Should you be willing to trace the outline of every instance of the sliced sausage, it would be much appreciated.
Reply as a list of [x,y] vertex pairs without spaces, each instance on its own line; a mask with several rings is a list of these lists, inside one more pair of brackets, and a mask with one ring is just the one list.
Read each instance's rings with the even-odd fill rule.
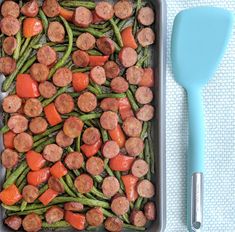
[[129,85],[127,81],[122,77],[116,77],[113,79],[112,80],[110,85],[113,92],[118,93],[123,93],[127,91],[129,87]]
[[104,163],[102,159],[98,157],[92,156],[94,157],[91,157],[87,160],[86,165],[86,169],[88,173],[94,176],[100,175],[104,170]]
[[4,17],[11,16],[15,18],[18,18],[20,14],[20,8],[18,4],[16,2],[12,1],[4,1],[1,7],[1,15]]
[[27,99],[24,105],[24,111],[25,115],[27,115],[29,117],[35,117],[39,116],[42,112],[43,108],[41,103],[38,99],[34,98],[29,98],[31,99]]
[[106,76],[104,68],[100,66],[96,66],[92,68],[90,72],[90,76],[93,82],[99,85],[103,85],[104,84],[106,80]]
[[145,160],[141,159],[137,159],[137,161],[136,159],[132,165],[131,170],[131,171],[133,175],[139,178],[143,177],[144,176],[148,173],[149,169],[149,165],[148,164]]
[[32,185],[27,185],[23,188],[22,193],[23,199],[28,203],[32,203],[37,199],[39,195],[39,191],[38,188]]
[[8,75],[14,72],[16,68],[16,62],[13,58],[9,57],[0,57],[0,73],[5,74],[3,75]]
[[22,103],[22,99],[20,98],[16,95],[10,95],[8,96],[3,99],[2,106],[4,111],[8,113],[14,113],[18,111],[21,107]]
[[2,165],[7,169],[15,167],[18,163],[19,159],[18,153],[15,151],[11,149],[6,149],[2,152],[1,157]]
[[123,126],[122,126],[124,131],[127,136],[132,137],[139,137],[141,133],[142,129],[142,124],[139,120],[134,117],[129,117],[123,122]]
[[152,8],[147,6],[145,7],[143,7],[139,10],[137,18],[140,23],[145,26],[151,26],[149,25],[153,24],[154,20],[154,12]]
[[106,55],[110,55],[114,53],[115,51],[115,45],[113,41],[114,40],[112,40],[108,37],[102,37],[98,39],[97,38],[96,44],[98,48],[102,53]]
[[112,130],[116,128],[118,124],[118,116],[115,112],[109,111],[107,111],[103,113],[100,118],[100,123],[103,128],[107,130]]
[[137,39],[139,43],[142,47],[146,47],[153,44],[155,41],[155,35],[154,31],[150,28],[146,27],[148,28],[144,28],[140,30],[137,34]]
[[104,111],[112,111],[117,112],[118,110],[118,100],[114,98],[105,98],[101,101],[100,106],[100,108]]
[[82,141],[86,144],[91,145],[96,143],[100,138],[100,133],[98,129],[94,127],[91,127],[87,128],[84,132],[82,136]]
[[137,156],[141,154],[143,152],[144,146],[143,140],[140,138],[132,137],[130,138],[126,141],[125,146],[127,153],[131,156]]
[[130,222],[135,226],[140,227],[144,227],[147,222],[147,220],[143,212],[139,210],[133,210],[131,213],[130,218]]
[[83,210],[84,208],[83,204],[82,204],[78,202],[68,202],[64,204],[64,208],[65,210],[79,212]]
[[38,4],[36,0],[31,0],[29,1],[21,7],[21,13],[26,16],[29,17],[34,17],[38,14],[39,8]]
[[114,6],[114,10],[115,16],[121,19],[126,19],[130,17],[131,17],[133,10],[133,5],[130,1],[126,0],[119,0]]
[[153,197],[155,193],[155,189],[154,186],[149,180],[145,179],[143,180],[142,180],[138,183],[137,187],[137,191],[140,196],[146,198],[151,198]]
[[11,119],[9,119],[7,124],[10,130],[11,130],[15,133],[20,133],[26,131],[28,127],[28,122],[27,118],[21,115],[17,114],[18,115],[14,115],[9,118]]
[[112,197],[116,194],[117,194],[120,188],[120,184],[117,178],[113,176],[107,176],[109,177],[105,177],[102,184],[102,191],[104,195],[108,197]]
[[124,47],[124,49],[123,47],[119,53],[119,59],[121,62],[123,66],[127,68],[135,65],[137,61],[138,57],[137,53],[133,48],[129,47]]
[[50,41],[58,43],[62,43],[64,40],[65,34],[65,30],[63,26],[60,22],[54,21],[52,22],[50,22],[47,33],[47,35]]
[[60,95],[56,98],[55,102],[55,106],[58,112],[62,114],[66,114],[72,112],[74,108],[74,101],[72,97],[68,94],[65,93]]
[[11,56],[16,48],[17,46],[17,41],[14,37],[10,36],[11,37],[6,37],[4,40],[2,45],[3,49],[4,50],[6,54]]
[[86,193],[90,192],[93,187],[93,179],[87,174],[82,174],[75,179],[75,183],[74,184],[78,191],[78,192],[82,193]]
[[110,141],[108,141],[103,145],[102,152],[103,156],[109,159],[113,158],[119,154],[120,150],[119,146],[116,141],[108,140]]
[[133,67],[129,67],[126,72],[126,79],[128,80],[129,84],[138,85],[142,78],[144,74],[144,72],[143,68],[136,66],[131,66]]
[[47,15],[45,16],[51,17],[55,17],[59,15],[60,11],[60,6],[57,0],[45,0],[43,3],[42,8],[44,12]]
[[64,134],[63,130],[61,130],[56,136],[56,142],[59,146],[63,148],[66,147],[70,146],[73,142],[73,138],[71,138]]
[[47,98],[51,98],[56,92],[56,88],[51,82],[47,81],[44,82],[39,84],[39,91],[42,97]]
[[73,116],[72,116],[67,119],[66,120],[64,123],[63,130],[66,135],[72,138],[76,138],[76,137],[80,136],[81,132],[83,128],[84,123],[78,118]]
[[76,41],[76,45],[80,50],[84,50],[84,51],[92,49],[95,47],[96,40],[94,36],[89,33],[85,32],[87,33],[83,33],[79,36],[78,37]]
[[152,105],[148,105],[148,104],[140,108],[136,114],[136,116],[139,120],[143,121],[147,122],[145,121],[150,121],[154,116],[154,107]]
[[41,230],[42,226],[42,221],[39,215],[38,215],[34,213],[31,213],[29,214],[24,218],[22,223],[23,227],[26,232],[39,232],[37,231]]
[[118,64],[113,61],[107,61],[104,66],[105,71],[106,75],[106,77],[111,79],[116,77],[118,76],[120,72],[120,68],[119,68]]
[[104,226],[107,231],[114,232],[118,232],[122,231],[123,227],[123,221],[117,217],[108,217],[105,222],[104,225]]
[[102,209],[98,207],[96,207],[91,209],[86,212],[86,220],[89,225],[94,226],[99,226],[103,223],[104,219],[104,217]]
[[63,152],[63,149],[57,145],[55,144],[48,144],[50,145],[46,145],[43,151],[43,157],[48,161],[52,162],[56,162],[60,160],[62,156]]
[[46,45],[47,46],[44,46],[40,48],[39,49],[37,53],[37,60],[40,61],[38,62],[47,66],[51,66],[52,65],[56,62],[57,58],[57,55],[55,50],[51,47]]
[[18,216],[17,216],[13,215],[15,216],[10,216],[5,219],[5,221],[4,221],[7,226],[12,229],[16,231],[18,231],[20,228],[22,223],[22,219]]
[[48,127],[48,123],[47,123],[46,119],[45,119],[42,117],[37,117],[35,118],[34,118],[30,121],[29,125],[29,129],[30,129],[32,133],[36,134],[40,134],[46,131],[47,127]]
[[26,152],[30,150],[31,150],[31,149],[33,145],[33,140],[32,136],[27,133],[23,132],[19,134],[17,134],[14,138],[14,145],[15,149],[19,152]]
[[73,23],[77,26],[84,28],[90,27],[89,26],[92,22],[93,18],[92,14],[90,10],[84,7],[77,7],[75,10],[73,17]]
[[45,218],[47,223],[50,224],[52,224],[62,220],[64,217],[64,210],[57,206],[53,206],[47,210],[45,214]]
[[79,50],[75,51],[74,51],[72,55],[72,59],[74,64],[79,67],[87,67],[89,63],[89,56],[87,52]]
[[47,80],[49,75],[49,68],[44,64],[39,63],[35,63],[31,66],[30,70],[30,74],[33,79],[39,82],[43,82]]
[[128,199],[126,197],[122,196],[119,196],[115,198],[112,201],[111,205],[111,209],[117,216],[121,216],[128,212],[130,204],[129,203]]
[[146,220],[154,221],[156,218],[156,211],[154,202],[147,202],[144,206],[144,211],[145,217],[148,219]]
[[57,70],[53,76],[53,82],[56,86],[61,87],[62,87],[66,86],[70,84],[72,80],[72,74],[71,70],[65,67],[62,67]]
[[153,87],[154,85],[154,73],[152,68],[148,68],[144,69],[144,74],[141,80],[138,85],[140,86]]
[[78,97],[78,99],[77,103],[80,110],[87,113],[93,111],[97,106],[97,99],[95,95],[89,92],[86,92],[82,94]]
[[69,153],[66,157],[64,161],[66,165],[70,170],[74,170],[79,169],[82,167],[84,160],[83,155],[81,153],[77,152],[72,152],[70,153]]
[[2,33],[8,36],[13,36],[17,34],[20,29],[21,24],[19,20],[11,16],[7,16],[3,18],[2,18],[0,22],[0,26]]
[[101,1],[97,3],[95,8],[95,12],[98,17],[105,20],[108,20],[112,18],[114,14],[113,5],[110,3],[105,1]]
[[51,189],[59,193],[64,193],[64,186],[60,181],[59,179],[53,176],[51,176],[48,181],[48,185],[49,189]]
[[142,86],[144,87],[139,87],[136,91],[135,96],[136,100],[141,104],[146,104],[150,103],[153,99],[153,93],[151,89],[147,87]]

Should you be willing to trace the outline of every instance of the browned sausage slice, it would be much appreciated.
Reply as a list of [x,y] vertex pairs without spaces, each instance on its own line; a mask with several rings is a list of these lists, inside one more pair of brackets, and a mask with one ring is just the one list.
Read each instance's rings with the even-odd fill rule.
[[72,138],[76,138],[76,137],[80,136],[81,132],[83,128],[84,123],[78,118],[73,116],[72,116],[67,119],[66,120],[64,123],[63,130],[66,135]]
[[127,81],[122,77],[116,77],[113,79],[112,80],[110,85],[113,92],[118,93],[123,93],[127,91],[129,87],[129,85]]
[[137,156],[141,154],[143,152],[144,146],[143,140],[140,138],[130,137],[132,138],[130,138],[126,141],[125,146],[127,153],[131,156]]
[[118,100],[114,98],[105,98],[101,101],[100,106],[100,108],[104,111],[112,111],[117,112],[118,110]]
[[48,37],[50,41],[58,43],[62,43],[64,40],[65,34],[65,30],[62,24],[56,21],[52,22],[50,22],[47,33]]
[[106,37],[102,37],[98,39],[97,38],[96,44],[98,48],[102,53],[106,55],[110,55],[114,53],[115,51],[115,46],[113,40],[109,39],[111,38]]
[[155,204],[152,202],[147,202],[144,206],[144,211],[145,217],[148,219],[146,220],[154,221],[156,218],[156,213]]
[[94,176],[99,175],[104,171],[104,163],[102,159],[98,157],[93,157],[95,156],[91,157],[87,160],[86,164],[86,168],[87,172]]
[[43,3],[42,8],[44,12],[47,15],[45,16],[51,17],[55,17],[59,15],[60,11],[60,6],[57,0],[45,0]]
[[138,183],[137,187],[137,191],[140,196],[146,198],[151,198],[153,197],[155,193],[155,189],[154,186],[149,180],[145,179],[146,180],[142,180]]
[[78,202],[69,202],[64,204],[64,208],[65,210],[79,212],[83,210],[84,208],[83,204],[82,204]]
[[74,184],[78,191],[78,192],[82,193],[86,193],[90,192],[93,187],[93,180],[89,175],[85,174],[82,174],[75,179],[75,183]]
[[59,193],[64,193],[64,187],[62,183],[61,183],[59,179],[53,176],[51,176],[48,181],[48,187],[53,190]]
[[60,95],[56,98],[55,102],[55,106],[58,112],[62,114],[66,114],[72,112],[74,108],[74,102],[72,97],[68,94],[65,93]]
[[33,79],[39,82],[43,82],[47,80],[49,75],[49,68],[44,64],[39,63],[35,63],[31,66],[30,70],[30,74]]
[[139,87],[136,91],[135,96],[136,100],[141,104],[146,104],[150,103],[153,99],[153,94],[152,90],[148,87],[146,87],[142,86],[144,87]]
[[155,34],[151,28],[144,28],[140,30],[137,34],[137,39],[141,46],[144,47],[151,45],[155,42]]
[[118,116],[115,112],[109,111],[107,111],[103,113],[100,118],[100,122],[102,127],[107,130],[111,130],[115,129],[118,123]]
[[29,126],[29,130],[30,128],[31,132],[35,134],[39,134],[45,132],[47,128],[48,124],[46,120],[42,117],[38,117],[34,118],[30,121]]
[[21,7],[21,13],[26,16],[29,17],[34,17],[38,14],[39,8],[38,4],[36,0],[31,0],[29,1]]
[[142,78],[144,74],[144,72],[143,68],[136,66],[131,66],[133,67],[129,67],[126,72],[126,79],[128,80],[129,84],[138,85]]
[[84,7],[77,7],[74,13],[73,18],[73,23],[77,26],[85,28],[90,26],[89,25],[92,23],[93,18],[92,14],[90,10]]
[[8,113],[14,113],[18,111],[21,107],[22,103],[22,99],[20,98],[16,95],[10,95],[8,96],[3,99],[2,106],[4,111]]
[[70,146],[73,142],[73,138],[71,138],[64,134],[63,130],[61,130],[56,136],[56,142],[59,146],[63,148],[66,147]]
[[134,210],[131,212],[130,219],[131,223],[135,226],[140,227],[144,227],[147,222],[147,220],[143,212],[139,210]]
[[20,29],[21,24],[19,20],[11,16],[7,16],[3,18],[2,18],[0,22],[0,26],[2,33],[8,36],[13,36],[17,34]]
[[20,13],[20,8],[18,4],[16,2],[12,1],[4,1],[1,7],[1,14],[3,17],[10,16],[15,17],[13,18],[18,18]]
[[104,84],[106,80],[106,76],[104,68],[100,66],[96,66],[92,68],[90,72],[90,76],[93,82],[99,85],[103,85]]
[[9,57],[1,57],[0,60],[0,73],[5,74],[3,75],[8,75],[15,71],[16,67],[16,62],[13,58]]
[[145,160],[141,159],[137,159],[137,161],[136,159],[132,165],[131,170],[131,171],[133,175],[139,178],[143,177],[144,176],[148,173],[149,169],[149,165],[148,164]]
[[38,197],[39,196],[39,192],[38,188],[32,185],[27,185],[23,188],[22,193],[22,195],[24,200],[29,203],[33,203]]
[[88,50],[93,49],[95,46],[96,40],[94,36],[89,33],[83,33],[79,36],[78,37],[76,41],[76,46],[80,49],[85,51]]
[[40,63],[45,64],[43,65],[49,66],[53,65],[56,61],[57,59],[57,55],[55,50],[51,47],[46,45],[47,46],[44,46],[40,48],[39,49],[37,53],[37,59],[39,62]]
[[104,217],[102,209],[98,207],[90,209],[86,213],[86,220],[89,225],[94,226],[99,226],[103,223],[104,219]]
[[83,155],[81,153],[77,152],[71,152],[73,153],[69,153],[66,157],[64,161],[67,167],[71,170],[75,170],[81,168],[83,164],[84,160]]
[[71,70],[65,67],[62,67],[57,70],[53,76],[53,83],[57,86],[62,87],[66,86],[70,84],[72,80],[72,74]]
[[6,54],[11,56],[16,48],[17,46],[17,41],[14,37],[10,36],[11,37],[8,37],[4,39],[2,47]]
[[102,151],[103,156],[110,159],[113,158],[119,154],[120,150],[119,145],[118,146],[117,142],[110,140],[111,141],[107,141],[103,146]]
[[97,3],[95,8],[95,12],[99,18],[106,20],[108,20],[112,18],[114,14],[113,5],[110,3],[105,1],[101,1]]
[[42,221],[40,217],[39,215],[38,217],[38,215],[34,213],[31,213],[29,214],[24,218],[22,223],[23,227],[26,232],[39,232],[37,231],[41,230],[42,226]]
[[127,136],[132,137],[139,137],[141,133],[142,129],[142,124],[139,120],[134,117],[129,117],[123,122],[123,126],[122,126],[124,131]]
[[126,19],[130,17],[131,17],[133,10],[133,5],[130,1],[126,0],[121,0],[117,2],[114,6],[114,12],[116,16],[117,17],[121,19]]
[[74,52],[73,51],[72,58],[73,62],[76,66],[81,67],[87,67],[89,63],[89,56],[87,52],[79,50],[78,50]]
[[113,61],[107,61],[104,66],[105,71],[106,75],[106,77],[111,79],[116,77],[118,76],[120,72],[120,68],[119,68],[118,64]]
[[121,216],[128,212],[130,204],[129,203],[128,199],[126,197],[122,196],[119,196],[117,197],[112,200],[111,207],[112,211],[118,216]]
[[139,120],[143,121],[147,122],[145,121],[150,121],[154,116],[154,107],[152,105],[148,105],[148,104],[140,108],[136,114],[136,116]]
[[60,160],[62,156],[63,150],[62,148],[55,144],[48,144],[50,145],[46,145],[43,151],[43,157],[48,161],[52,162],[56,162]]
[[25,115],[27,115],[29,117],[35,117],[39,116],[42,112],[43,108],[41,103],[38,99],[34,98],[29,98],[31,99],[27,99],[24,105],[24,111]]
[[15,167],[18,163],[19,159],[18,153],[15,151],[11,149],[6,149],[2,152],[1,157],[2,164],[6,169]]
[[148,7],[143,7],[139,10],[137,18],[140,23],[145,26],[151,26],[149,25],[153,24],[154,20],[154,13],[153,9],[147,6]]
[[11,130],[15,133],[20,133],[26,131],[28,127],[28,122],[27,118],[21,115],[14,115],[9,118],[11,119],[9,119],[7,124],[10,130]]
[[86,92],[82,94],[78,97],[78,99],[77,103],[80,110],[87,113],[93,111],[97,106],[97,99],[95,95],[89,92]]
[[16,231],[18,231],[20,228],[22,223],[22,219],[18,216],[17,216],[13,215],[15,216],[10,216],[5,219],[5,221],[4,221],[7,226],[12,229]]
[[47,210],[45,214],[45,217],[46,221],[48,224],[52,224],[56,222],[61,221],[64,217],[64,210],[57,206],[53,206]]
[[98,129],[94,127],[91,127],[87,128],[84,132],[82,136],[82,139],[85,144],[91,145],[96,143],[100,138],[100,133]]
[[105,222],[104,225],[106,230],[110,231],[111,232],[118,232],[122,231],[123,227],[123,221],[117,217],[108,217]]
[[124,49],[123,47],[119,53],[119,59],[121,62],[123,66],[127,68],[135,65],[137,61],[138,56],[137,53],[133,48],[129,47],[124,47]]
[[56,92],[56,88],[51,82],[47,81],[44,82],[39,84],[39,91],[42,97],[47,98],[51,98]]
[[108,197],[113,197],[117,192],[118,194],[118,192],[120,188],[120,184],[116,177],[112,176],[107,176],[109,177],[105,177],[104,181],[103,179],[102,187],[102,191],[104,195]]
[[32,136],[27,133],[23,132],[24,133],[17,134],[14,138],[14,145],[15,149],[19,152],[26,152],[30,150],[31,150],[31,149],[33,145],[33,140]]

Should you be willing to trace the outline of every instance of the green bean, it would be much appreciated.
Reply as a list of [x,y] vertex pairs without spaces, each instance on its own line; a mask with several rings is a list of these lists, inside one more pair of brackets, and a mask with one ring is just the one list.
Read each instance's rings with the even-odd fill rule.
[[54,46],[58,44],[54,42],[48,42],[43,44],[42,43],[36,44],[32,46],[30,46],[34,49],[38,49],[44,46],[51,46],[49,47]]
[[41,188],[39,190],[39,195],[43,194],[48,188],[48,185],[46,184]]
[[81,175],[79,174],[81,173],[77,170],[73,170],[73,173],[77,176]]
[[116,24],[114,20],[112,19],[114,18],[110,19],[109,21],[113,28],[114,33],[116,37],[118,45],[121,47],[123,47],[123,43],[121,35],[119,29]]
[[9,169],[6,169],[6,172],[5,179],[9,179],[8,178],[11,174],[12,173],[12,169],[11,168],[7,168]]
[[146,122],[144,122],[143,125],[141,135],[140,134],[141,139],[144,139],[145,138],[148,127],[148,123]]
[[10,130],[8,126],[6,125],[5,125],[0,129],[0,133],[4,134],[5,133],[9,131]]
[[93,50],[89,50],[86,52],[90,55],[97,56],[101,56],[104,55],[100,52],[96,50],[92,49]]
[[129,90],[127,90],[126,94],[131,105],[133,110],[136,111],[140,108],[139,107],[135,100],[135,99],[131,91]]
[[151,169],[150,167],[151,170],[151,173],[154,174],[155,172],[155,158],[153,144],[152,137],[151,128],[151,124],[149,121],[148,130],[148,138],[149,148],[151,163],[150,161],[151,165]]
[[55,138],[53,137],[51,138],[50,138],[45,142],[44,142],[39,145],[37,145],[39,146],[35,148],[35,151],[40,153],[41,152],[42,152],[45,146],[51,144],[55,142]]
[[126,223],[130,224],[129,218],[127,213],[126,212],[123,216],[122,214],[122,218]]
[[92,193],[98,197],[105,200],[106,200],[110,199],[107,197],[94,186],[93,187],[91,190],[91,194]]
[[89,84],[87,87],[87,89],[91,92],[96,95],[99,95],[99,93],[97,89],[91,85]]
[[131,18],[127,18],[129,19],[122,20],[117,24],[119,25],[117,25],[119,30],[121,31],[127,23],[131,23],[129,22],[134,20]]
[[68,7],[85,7],[89,9],[94,9],[96,5],[94,2],[86,1],[81,1],[75,0],[77,1],[71,0],[73,1],[64,1],[60,3],[61,6]]
[[139,209],[140,209],[142,201],[143,201],[143,197],[138,197],[138,198],[135,203],[134,208]]
[[42,10],[40,8],[39,13],[39,15],[42,21],[43,26],[45,34],[47,31],[48,25],[48,21],[46,16]]
[[16,182],[16,186],[19,186],[26,177],[26,176],[30,170],[31,169],[27,167],[21,174],[17,180]]
[[102,211],[105,217],[115,217],[115,215],[107,210],[102,208]]
[[58,221],[60,222],[56,222],[52,224],[50,224],[46,222],[42,222],[42,228],[53,228],[51,229],[56,228],[67,228],[71,227],[71,225],[65,221]]
[[99,99],[108,98],[125,98],[126,96],[126,94],[124,93],[119,94],[111,93],[105,93],[97,95],[98,100]]
[[23,181],[21,183],[18,188],[19,192],[22,192],[23,188],[26,186],[27,182],[26,178],[25,180],[24,178]]
[[93,177],[96,182],[101,183],[102,183],[103,179],[101,176],[98,175]]
[[99,128],[101,132],[102,139],[104,143],[109,140],[109,137],[107,131],[99,124],[101,123],[98,123],[99,127]]
[[47,141],[48,139],[48,137],[45,137],[33,143],[33,148],[34,148],[41,144],[42,143]]
[[73,69],[72,71],[73,73],[80,72],[86,72],[90,71],[91,68],[89,67],[84,67],[86,68],[81,68]]
[[148,59],[149,55],[148,53],[147,55],[145,55],[141,56],[141,57],[136,64],[136,66],[141,67],[142,67],[144,62]]
[[100,86],[93,82],[91,82],[91,84],[96,90],[98,95],[101,94],[102,94],[102,90]]
[[136,7],[135,18],[133,28],[133,35],[136,35],[138,27],[137,16],[137,14],[142,5],[142,0],[137,0]]
[[[144,150],[144,157],[146,162],[148,163],[149,167],[150,167],[151,164],[150,159],[149,144],[147,139],[146,138],[144,145],[145,143]],[[149,181],[151,178],[151,174],[150,169],[147,174],[147,177],[146,177]]]
[[143,227],[139,227],[128,224],[125,224],[124,222],[123,226],[125,229],[135,231],[145,231],[145,228]]
[[85,114],[78,117],[83,121],[89,120],[93,119],[100,118],[101,114],[102,113],[93,113],[89,114]]
[[76,195],[69,187],[63,179],[64,178],[60,178],[60,182],[63,184],[65,191],[69,196],[76,197]]
[[25,51],[27,47],[30,47],[29,44],[31,40],[31,37],[27,38],[26,39],[24,42],[23,46],[21,48],[20,52],[20,56],[22,56]]
[[75,150],[79,152],[80,152],[80,146],[81,134],[77,137],[76,142],[76,149]]
[[114,171],[114,173],[116,177],[119,181],[121,189],[124,191],[125,191],[125,188],[123,182],[121,178],[121,173],[118,171]]
[[32,57],[28,59],[28,60],[23,66],[19,72],[20,73],[25,73],[31,66],[36,60],[37,59],[36,55],[33,55]]
[[20,55],[20,51],[22,42],[21,31],[18,31],[18,33],[16,35],[17,46],[15,50],[14,49],[13,58],[16,60],[18,60]]
[[4,209],[9,210],[15,212],[16,212],[20,211],[20,207],[18,206],[12,206],[6,205],[2,203],[1,205]]
[[98,29],[104,29],[108,27],[109,26],[109,22],[108,21],[102,24],[91,24],[90,27]]
[[40,215],[44,214],[50,207],[49,205],[49,207],[45,207],[40,209],[26,210],[22,212],[16,212],[9,214],[10,216],[13,215],[27,215],[31,213],[34,213]]
[[24,200],[23,200],[20,207],[21,212],[23,212],[27,206],[27,202]]
[[132,93],[135,94],[136,90],[137,90],[137,86],[133,85],[129,85],[129,87]]
[[103,226],[97,226],[99,227],[95,226],[89,226],[85,229],[88,231],[103,231],[102,228],[103,230]]
[[72,178],[68,173],[65,177],[66,182],[68,186],[74,193],[78,193],[78,192],[74,185]]

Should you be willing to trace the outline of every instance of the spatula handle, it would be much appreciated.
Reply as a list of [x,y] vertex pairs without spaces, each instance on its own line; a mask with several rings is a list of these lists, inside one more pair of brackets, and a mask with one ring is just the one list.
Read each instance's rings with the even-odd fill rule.
[[187,91],[188,95],[189,121],[189,139],[188,162],[188,187],[187,185],[188,195],[187,211],[188,221],[188,226],[190,231],[200,231],[203,221],[203,183],[204,161],[204,139],[205,135],[204,130],[204,118],[203,111],[202,96],[200,88],[194,88]]

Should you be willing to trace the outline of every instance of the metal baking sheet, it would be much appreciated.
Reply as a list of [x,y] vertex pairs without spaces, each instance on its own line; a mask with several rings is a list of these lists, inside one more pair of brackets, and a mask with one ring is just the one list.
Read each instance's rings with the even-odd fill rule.
[[[155,106],[155,119],[153,123],[154,131],[153,135],[155,158],[155,175],[154,180],[156,188],[156,192],[155,199],[157,215],[156,221],[152,223],[147,229],[148,232],[162,232],[165,230],[166,220],[166,191],[165,148],[165,91],[166,53],[166,5],[165,0],[150,0],[155,10],[155,24],[156,42],[154,47],[152,51],[153,53],[153,66],[155,73],[155,86],[154,90],[155,96],[154,102]],[[3,224],[5,210],[0,206],[0,217],[1,221],[0,226],[0,232],[9,232],[13,230],[11,230]],[[1,165],[0,170],[0,182],[1,188],[4,181],[5,175],[5,170]],[[2,151],[4,148],[2,139],[1,135],[0,144],[0,150]],[[71,228],[72,229],[57,229],[57,231],[77,231]],[[7,94],[0,92],[0,102]],[[0,74],[0,87],[4,79],[4,76]],[[0,124],[2,127],[2,108],[0,114]],[[2,0],[0,0],[1,4]]]

